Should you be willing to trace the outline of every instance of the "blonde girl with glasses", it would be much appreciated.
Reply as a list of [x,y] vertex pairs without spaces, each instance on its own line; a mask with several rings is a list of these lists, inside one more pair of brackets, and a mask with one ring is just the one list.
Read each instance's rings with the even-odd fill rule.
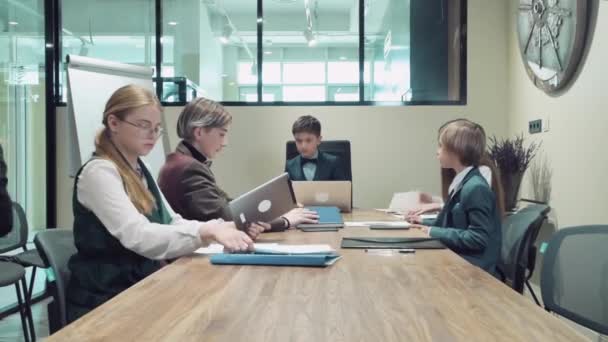
[[74,236],[77,253],[71,257],[68,264],[71,274],[67,290],[67,306],[68,320],[73,321],[100,305],[159,269],[169,260],[189,254],[213,241],[220,243],[227,251],[243,251],[252,249],[252,239],[269,227],[264,224],[253,224],[248,235],[236,229],[233,223],[220,220],[212,220],[205,222],[183,219],[173,211],[163,196],[145,164],[139,159],[151,151],[162,132],[161,123],[161,106],[154,93],[135,85],[129,85],[116,90],[107,102],[103,115],[103,128],[96,137],[94,155],[77,173],[73,190]]

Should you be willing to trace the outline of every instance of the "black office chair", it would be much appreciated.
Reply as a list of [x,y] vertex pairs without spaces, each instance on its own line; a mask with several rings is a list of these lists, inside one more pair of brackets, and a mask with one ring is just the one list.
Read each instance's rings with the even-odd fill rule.
[[536,255],[536,249],[534,244],[540,229],[550,210],[549,205],[537,204],[532,204],[507,217],[503,223],[502,228],[502,237],[501,256],[498,265],[498,273],[503,282],[509,285],[516,291],[523,294],[524,289],[524,285],[526,285],[536,303],[540,305],[538,299],[529,282],[535,269]]
[[67,323],[66,300],[66,289],[70,276],[70,271],[68,267],[69,258],[77,252],[74,242],[73,232],[71,230],[59,229],[50,229],[36,234],[34,242],[47,268],[51,268],[53,272],[55,279],[47,283],[47,288],[53,297],[53,301],[48,305],[49,318],[49,330],[51,334],[65,326]]
[[608,336],[608,225],[594,225],[560,229],[552,237],[544,254],[543,265],[541,273],[541,291],[546,310],[560,315],[601,334]]
[[[332,141],[322,141],[319,147],[319,150],[333,155],[338,157],[344,169],[347,180],[352,181],[351,149],[349,140],[334,140]],[[286,145],[286,160],[290,160],[298,155],[298,152],[296,146],[295,141],[288,141]]]
[[[25,341],[34,341],[36,340],[34,329],[30,303],[27,297],[27,293],[25,275],[25,269],[20,265],[10,262],[0,261],[0,287],[3,287],[13,285],[15,286],[19,312],[23,331],[23,337]],[[28,328],[28,323],[29,325],[29,331]]]
[[539,220],[533,224],[536,226],[532,229],[532,234],[530,238],[528,257],[528,274],[526,277],[525,283],[530,293],[534,299],[537,305],[541,305],[530,283],[537,261],[538,249],[535,243],[539,235],[541,229],[548,216],[551,209],[546,203],[522,199],[520,201],[528,202],[529,203],[534,203],[524,207],[519,210],[521,212],[533,211],[539,216]]
[[37,268],[43,268],[44,265],[36,249],[27,249],[27,243],[29,231],[29,228],[25,212],[19,203],[13,202],[12,204],[13,216],[13,230],[6,236],[0,239],[0,254],[10,252],[15,250],[22,249],[23,251],[15,255],[11,256],[11,261],[16,263],[24,267],[32,267],[32,272],[30,280],[29,289],[25,288],[24,290],[29,301],[31,301],[36,273]]

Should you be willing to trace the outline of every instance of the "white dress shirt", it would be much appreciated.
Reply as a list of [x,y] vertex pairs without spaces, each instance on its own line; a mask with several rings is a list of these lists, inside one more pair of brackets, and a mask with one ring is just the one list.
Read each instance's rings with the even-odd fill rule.
[[[452,193],[462,182],[466,176],[473,168],[471,165],[456,175],[448,189],[448,193],[451,197]],[[488,184],[490,187],[492,183],[492,176],[491,169],[486,166],[480,166],[478,169]]]
[[171,218],[171,223],[166,225],[149,222],[147,217],[140,213],[133,204],[126,193],[122,179],[114,163],[105,159],[96,159],[89,162],[82,171],[79,177],[77,185],[77,200],[85,207],[93,212],[109,232],[113,236],[126,248],[149,259],[161,260],[174,258],[189,254],[203,245],[199,231],[202,225],[211,224],[220,220],[214,220],[203,223],[184,219],[173,211],[161,192],[162,202]]

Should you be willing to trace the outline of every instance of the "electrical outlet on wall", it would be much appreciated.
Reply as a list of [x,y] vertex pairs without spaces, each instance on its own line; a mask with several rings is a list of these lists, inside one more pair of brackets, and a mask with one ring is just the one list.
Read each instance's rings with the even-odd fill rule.
[[534,134],[543,132],[542,131],[542,121],[541,119],[537,119],[535,120],[529,121],[529,125],[528,130],[529,130],[529,134]]

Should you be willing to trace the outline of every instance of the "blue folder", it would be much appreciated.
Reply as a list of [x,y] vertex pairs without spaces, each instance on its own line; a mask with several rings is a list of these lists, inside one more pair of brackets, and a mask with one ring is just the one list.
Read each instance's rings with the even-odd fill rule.
[[261,265],[284,266],[301,266],[324,267],[331,265],[341,258],[336,254],[262,254],[254,253],[236,254],[222,253],[212,255],[210,259],[211,263],[217,265]]
[[330,206],[325,207],[321,206],[314,207],[307,207],[307,209],[317,212],[319,216],[319,221],[315,224],[301,224],[296,227],[304,231],[313,230],[320,230],[331,229],[336,230],[340,228],[344,227],[344,222],[339,208]]

